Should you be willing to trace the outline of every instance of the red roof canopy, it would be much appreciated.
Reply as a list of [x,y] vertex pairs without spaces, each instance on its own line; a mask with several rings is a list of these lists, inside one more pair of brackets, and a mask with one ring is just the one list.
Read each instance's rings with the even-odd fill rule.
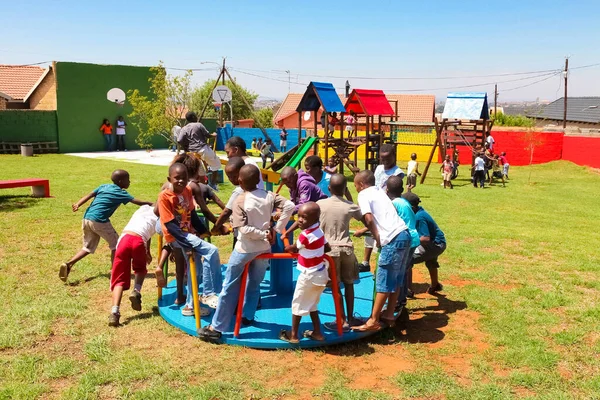
[[394,112],[390,104],[383,91],[381,90],[354,89],[351,93],[346,102],[345,107],[347,112],[353,111],[357,114],[362,114],[370,116],[376,115],[389,116],[393,116]]

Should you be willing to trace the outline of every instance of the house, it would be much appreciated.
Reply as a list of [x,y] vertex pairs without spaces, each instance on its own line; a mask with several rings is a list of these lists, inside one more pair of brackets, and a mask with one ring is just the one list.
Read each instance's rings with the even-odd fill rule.
[[[567,97],[567,125],[580,128],[600,128],[600,97]],[[536,119],[536,125],[540,126],[551,125],[557,125],[562,126],[564,115],[564,97],[547,105],[537,112],[528,112],[525,116]]]
[[8,102],[12,100],[12,98],[6,94],[1,92],[0,93],[0,110],[5,110],[7,107]]
[[[398,116],[397,120],[409,122],[432,122],[434,117],[435,103],[435,95],[389,94],[385,94],[392,108]],[[298,127],[298,113],[295,111],[303,95],[296,93],[289,93],[285,99],[273,119],[275,126],[288,129]],[[312,129],[314,124],[311,112],[302,116],[302,129]],[[346,103],[346,98],[342,95],[339,95],[342,103]],[[323,110],[319,110],[317,117],[319,120]],[[362,118],[358,119],[359,124],[364,122]],[[383,122],[390,119],[387,117],[383,117]]]
[[56,83],[54,66],[50,66],[46,68],[35,66],[7,65],[0,65],[0,91],[11,99],[4,102],[4,109],[56,110],[57,103],[56,96]]

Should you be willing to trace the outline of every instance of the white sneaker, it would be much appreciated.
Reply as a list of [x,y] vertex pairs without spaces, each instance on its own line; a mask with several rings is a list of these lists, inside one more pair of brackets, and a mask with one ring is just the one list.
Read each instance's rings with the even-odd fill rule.
[[216,294],[212,294],[208,296],[202,296],[202,303],[209,307],[213,309],[216,309],[218,304],[218,297]]

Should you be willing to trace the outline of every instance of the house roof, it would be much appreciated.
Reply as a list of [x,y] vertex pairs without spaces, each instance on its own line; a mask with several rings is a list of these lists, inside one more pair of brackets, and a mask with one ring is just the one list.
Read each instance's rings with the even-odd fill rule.
[[[398,120],[406,122],[433,122],[435,103],[435,95],[407,94],[385,94],[386,97],[390,103],[391,108],[395,111],[395,103],[398,102]],[[292,115],[296,114],[296,109],[302,98],[303,94],[297,93],[289,93],[281,104],[273,119],[275,124]],[[342,95],[338,94],[340,101],[345,102],[346,98]]]
[[[596,123],[600,123],[600,97],[567,97],[567,120],[574,122]],[[526,116],[540,119],[563,120],[564,110],[564,97],[563,97],[547,105],[538,113],[528,112]]]
[[296,109],[297,112],[312,111],[317,111],[322,107],[327,112],[344,112],[345,109],[334,87],[331,83],[321,82],[310,82]]
[[10,96],[15,101],[23,101],[37,85],[43,76],[49,70],[36,66],[22,66],[0,65],[0,91]]
[[0,92],[0,97],[8,101],[11,101],[12,99],[11,97],[6,94],[2,92]]
[[374,115],[378,115],[393,116],[395,113],[390,104],[383,91],[381,90],[355,89],[350,93],[348,100],[346,101],[345,108],[347,112],[353,111],[357,114],[363,114],[371,116]]

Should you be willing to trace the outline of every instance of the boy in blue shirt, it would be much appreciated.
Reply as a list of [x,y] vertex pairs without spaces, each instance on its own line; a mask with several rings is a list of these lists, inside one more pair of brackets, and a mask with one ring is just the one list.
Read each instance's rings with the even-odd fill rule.
[[67,262],[60,265],[59,274],[59,278],[65,282],[74,264],[90,254],[94,253],[98,245],[101,237],[108,242],[111,253],[111,266],[114,259],[117,242],[119,237],[112,225],[109,219],[119,206],[130,202],[139,206],[146,205],[153,206],[152,202],[141,201],[136,199],[125,190],[130,186],[130,180],[129,173],[124,170],[115,170],[111,176],[112,184],[105,184],[98,187],[91,193],[83,197],[76,203],[71,206],[74,213],[84,204],[88,201],[93,198],[92,202],[85,212],[82,225],[83,233],[83,248]]
[[[419,206],[420,198],[415,193],[408,192],[401,196],[410,203],[413,210],[415,212],[416,226],[419,236],[420,244],[415,250],[412,261],[412,265],[424,262],[429,272],[431,281],[431,285],[427,292],[432,295],[443,290],[443,285],[439,282],[438,275],[438,271],[439,267],[438,258],[446,249],[446,240],[444,234],[434,220],[423,208]],[[412,275],[410,275],[408,285],[412,285]]]

